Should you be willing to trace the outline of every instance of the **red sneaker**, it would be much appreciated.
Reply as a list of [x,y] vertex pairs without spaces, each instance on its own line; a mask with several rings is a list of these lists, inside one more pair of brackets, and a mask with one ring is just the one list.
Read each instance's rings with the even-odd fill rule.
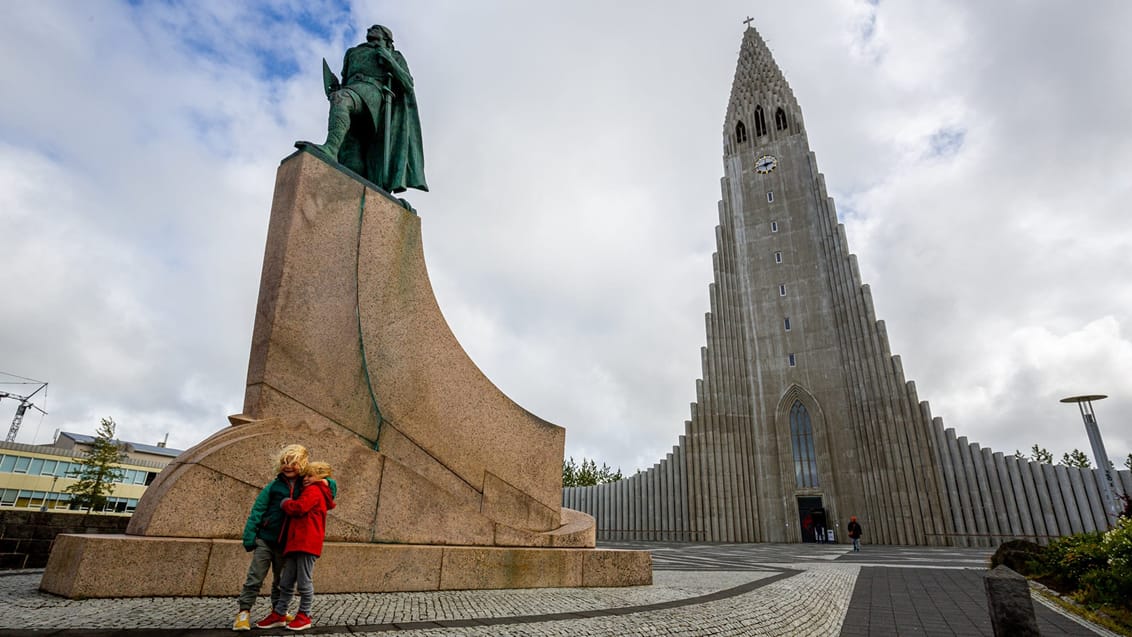
[[312,620],[308,615],[300,611],[291,622],[286,625],[286,629],[297,631],[306,629],[312,627]]
[[272,610],[266,617],[255,623],[255,627],[263,629],[281,627],[287,625],[287,621],[284,615],[279,614]]

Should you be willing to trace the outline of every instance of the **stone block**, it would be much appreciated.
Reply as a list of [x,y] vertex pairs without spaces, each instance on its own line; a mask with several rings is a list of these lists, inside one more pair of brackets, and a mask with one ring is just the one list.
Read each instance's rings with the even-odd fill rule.
[[387,459],[384,467],[378,500],[377,518],[374,527],[374,541],[385,543],[467,545],[489,545],[493,543],[494,530],[492,521],[474,509],[468,508],[453,496],[397,462]]
[[513,527],[535,531],[548,531],[561,527],[561,518],[560,507],[551,508],[544,505],[490,472],[486,472],[484,479],[481,512],[494,520]]
[[480,548],[461,547],[457,550],[445,550],[440,589],[446,590],[554,587],[576,587],[582,585],[582,556],[576,551],[530,548],[526,549]]
[[[288,424],[273,420],[228,427],[187,451],[165,469],[142,498],[127,530],[131,534],[170,537],[239,538],[255,498],[263,487],[275,477],[273,470],[279,451],[288,444],[296,443],[306,446],[314,459],[327,461],[335,468],[339,489],[336,508],[328,515],[327,538],[336,541],[370,541],[376,512],[376,489],[381,480],[382,455],[367,447],[358,437],[330,424],[319,426]],[[216,498],[215,493],[225,493],[225,498]],[[206,510],[210,513],[204,517],[198,513]]]
[[591,549],[582,553],[583,580],[581,586],[589,587],[652,585],[652,571],[651,554],[647,551]]
[[[377,440],[377,422],[362,362],[357,315],[353,312],[358,302],[356,247],[360,230],[359,212],[365,187],[304,152],[280,164],[268,231],[247,382],[249,387],[262,383],[369,440]],[[253,399],[261,394],[249,393],[245,398],[244,413],[257,417],[272,415]]]
[[537,533],[500,524],[496,524],[495,541],[496,546],[574,548],[594,548],[596,541],[596,526],[593,516],[566,508],[561,508],[563,523],[559,528],[550,531]]
[[1029,584],[1025,578],[1004,565],[999,565],[984,576],[984,580],[991,623],[996,637],[1039,637],[1040,633],[1030,594]]
[[393,422],[383,422],[380,434],[379,449],[388,457],[404,465],[449,493],[458,501],[470,508],[480,508],[481,493],[399,431]]
[[200,594],[206,569],[209,563],[210,542],[206,540],[170,538],[148,538],[135,535],[58,535],[40,585],[40,590],[74,599],[116,596],[142,597],[155,596],[195,596]]
[[[363,593],[494,588],[575,587],[584,585],[585,563],[597,552],[605,572],[599,579],[601,586],[627,586],[651,583],[651,570],[642,578],[642,564],[647,570],[651,562],[647,552],[582,549],[549,549],[371,544],[327,542],[313,572],[316,591],[323,593]],[[236,596],[243,584],[250,557],[237,540],[144,537],[124,535],[61,535],[39,585],[43,591],[75,599],[90,598],[169,596]],[[614,554],[624,554],[619,561]]]
[[445,547],[413,545],[387,545],[329,544],[324,547],[323,556],[317,561],[314,576],[316,591],[328,593],[345,593],[359,591],[376,591],[389,592],[438,590],[440,586],[441,572]]

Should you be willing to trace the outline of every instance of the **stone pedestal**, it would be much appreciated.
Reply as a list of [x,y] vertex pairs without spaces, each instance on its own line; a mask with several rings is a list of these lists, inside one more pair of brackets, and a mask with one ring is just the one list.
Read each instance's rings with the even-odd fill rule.
[[638,585],[651,582],[651,562],[646,551],[596,551],[594,518],[561,507],[561,471],[565,431],[520,408],[493,385],[466,355],[445,322],[432,292],[423,257],[420,219],[382,191],[309,153],[298,152],[282,162],[276,182],[250,358],[244,413],[230,417],[231,424],[175,459],[148,489],[123,536],[60,536],[43,578],[42,590],[72,597],[158,595],[236,595],[248,561],[237,541],[257,492],[273,477],[273,462],[282,446],[297,442],[334,467],[339,489],[337,506],[327,517],[327,550],[318,566],[318,587],[323,593],[506,587]]

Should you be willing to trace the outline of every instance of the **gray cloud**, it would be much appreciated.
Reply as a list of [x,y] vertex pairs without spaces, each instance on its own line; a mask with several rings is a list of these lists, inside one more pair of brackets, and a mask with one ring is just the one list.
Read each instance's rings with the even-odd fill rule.
[[[1111,457],[1123,457],[1132,447],[1123,418],[1132,396],[1128,222],[1131,90],[1124,77],[1132,45],[1115,30],[1132,12],[1117,0],[1077,8],[1048,1],[1017,7],[958,2],[874,3],[829,0],[763,11],[744,3],[575,2],[550,8],[525,2],[367,4],[354,7],[212,3],[75,6],[55,1],[13,6],[0,31],[0,70],[6,99],[0,102],[0,268],[8,285],[0,311],[0,370],[50,381],[47,418],[27,417],[20,441],[46,442],[54,428],[90,432],[101,416],[114,416],[126,438],[188,447],[225,424],[225,415],[239,411],[275,168],[295,139],[322,139],[326,119],[318,60],[337,68],[343,51],[372,22],[389,24],[417,79],[431,192],[410,194],[423,220],[426,257],[441,307],[461,342],[489,377],[524,408],[567,428],[567,452],[630,470],[650,465],[675,443],[694,397],[718,212],[722,120],[746,14],[766,38],[804,110],[809,137],[892,342],[920,396],[960,434],[1005,453],[1037,443],[1059,453],[1088,445],[1075,409],[1055,401],[1078,390],[1112,395],[1096,406]],[[15,405],[3,401],[0,421]]]

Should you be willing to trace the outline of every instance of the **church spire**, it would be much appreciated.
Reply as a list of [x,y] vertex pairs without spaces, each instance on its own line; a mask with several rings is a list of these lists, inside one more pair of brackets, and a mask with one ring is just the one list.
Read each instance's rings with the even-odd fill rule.
[[756,29],[748,24],[742,42],[724,124],[725,153],[730,154],[745,148],[757,147],[774,140],[804,132],[804,128],[800,109],[792,91],[765,42]]

